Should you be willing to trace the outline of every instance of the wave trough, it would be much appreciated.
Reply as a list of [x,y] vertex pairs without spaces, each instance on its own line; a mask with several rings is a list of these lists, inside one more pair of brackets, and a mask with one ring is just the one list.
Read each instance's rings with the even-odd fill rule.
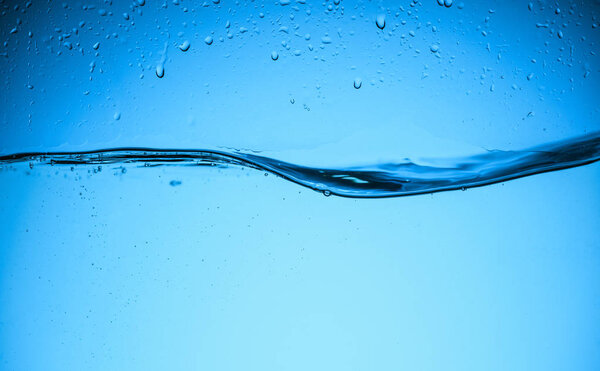
[[141,164],[145,166],[177,165],[182,166],[244,166],[268,172],[290,181],[325,194],[356,198],[373,198],[406,196],[472,188],[493,184],[527,176],[585,165],[600,160],[600,131],[588,135],[517,151],[495,150],[469,157],[436,159],[416,162],[410,161],[338,168],[324,168],[308,167],[253,154],[236,151],[195,150],[139,148],[117,148],[77,152],[42,152],[20,153],[0,156],[0,165],[27,162],[50,165],[80,165]]

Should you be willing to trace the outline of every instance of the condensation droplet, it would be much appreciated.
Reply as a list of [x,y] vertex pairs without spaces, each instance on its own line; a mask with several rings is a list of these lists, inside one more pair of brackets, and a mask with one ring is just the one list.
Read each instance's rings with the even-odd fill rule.
[[156,76],[159,78],[163,78],[164,76],[164,65],[162,64],[160,64],[156,66]]
[[383,14],[378,14],[376,18],[376,24],[379,29],[383,30],[385,27],[385,15]]
[[181,44],[179,45],[179,49],[184,52],[188,51],[190,47],[190,42],[187,40],[186,40]]
[[355,89],[360,89],[362,85],[362,80],[358,77],[354,79],[354,81],[353,85]]
[[279,55],[276,51],[272,51],[271,54],[271,59],[274,61],[278,60],[279,56]]
[[213,37],[211,36],[207,36],[204,40],[207,45],[211,45],[213,42]]

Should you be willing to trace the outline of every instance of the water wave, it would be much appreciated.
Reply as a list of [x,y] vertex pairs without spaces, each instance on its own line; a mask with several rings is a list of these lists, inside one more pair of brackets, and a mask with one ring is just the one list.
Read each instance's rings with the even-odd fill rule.
[[182,166],[244,166],[269,172],[285,179],[328,195],[359,198],[395,197],[465,189],[493,184],[531,175],[585,165],[600,160],[600,131],[584,136],[547,144],[528,149],[515,151],[493,150],[470,157],[435,159],[415,162],[408,160],[401,162],[339,168],[326,168],[308,167],[254,154],[237,151],[195,150],[140,148],[117,148],[77,152],[20,153],[0,156],[0,165],[24,162],[51,165],[80,165],[139,164],[145,166],[177,165]]

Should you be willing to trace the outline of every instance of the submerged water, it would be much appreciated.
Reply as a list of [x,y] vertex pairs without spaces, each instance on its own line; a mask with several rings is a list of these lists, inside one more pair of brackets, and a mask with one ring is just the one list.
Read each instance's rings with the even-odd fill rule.
[[310,370],[594,370],[600,368],[600,155],[598,28],[600,6],[597,1],[323,1],[162,1],[27,2],[0,0],[0,70],[4,85],[0,97],[0,369],[13,370]]

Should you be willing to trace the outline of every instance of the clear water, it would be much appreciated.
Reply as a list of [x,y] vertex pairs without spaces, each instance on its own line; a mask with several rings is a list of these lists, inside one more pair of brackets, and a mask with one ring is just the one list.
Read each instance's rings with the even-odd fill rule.
[[0,370],[200,369],[217,370],[360,370],[383,369],[436,370],[594,370],[600,367],[600,222],[599,112],[598,1],[463,1],[205,1],[106,1],[80,2],[0,1],[0,67],[2,82],[0,120]]

